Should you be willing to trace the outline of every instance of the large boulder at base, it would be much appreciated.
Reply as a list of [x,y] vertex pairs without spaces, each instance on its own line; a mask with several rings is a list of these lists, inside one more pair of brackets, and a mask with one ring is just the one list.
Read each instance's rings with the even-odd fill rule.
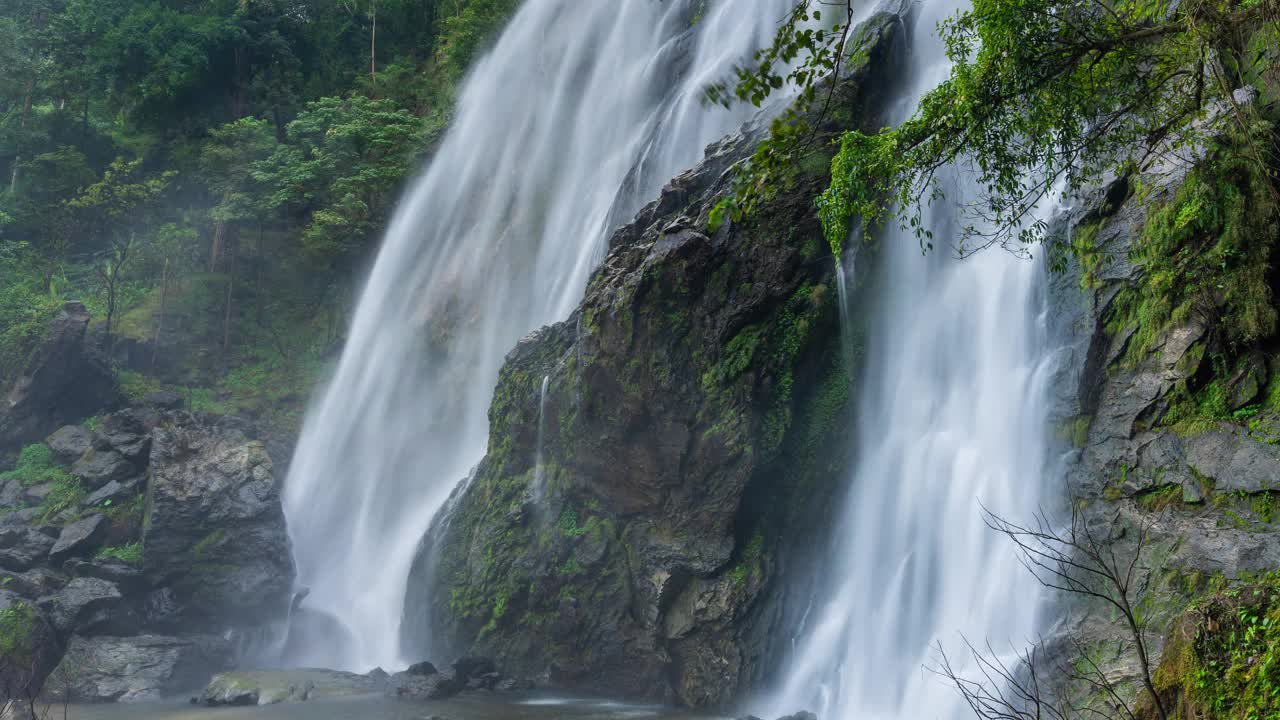
[[184,628],[199,627],[218,632],[230,626],[252,625],[284,617],[291,601],[294,572],[282,508],[270,458],[263,443],[248,438],[237,420],[178,412],[168,415],[153,432],[143,547],[143,566],[156,585],[172,588],[172,599],[181,609],[173,616]]
[[250,706],[375,694],[382,691],[386,683],[385,678],[323,669],[301,669],[218,673],[209,683],[200,698],[200,702],[212,706]]
[[72,702],[132,702],[156,700],[196,690],[205,684],[213,674],[228,669],[233,663],[233,647],[221,637],[210,635],[171,636],[141,635],[132,637],[73,637],[62,661],[46,685],[46,695],[60,699],[69,697]]
[[120,397],[110,368],[100,353],[86,343],[86,332],[91,316],[80,302],[68,302],[52,319],[43,338],[17,378],[0,378],[0,449],[10,449],[39,440],[61,426],[75,422],[119,403]]

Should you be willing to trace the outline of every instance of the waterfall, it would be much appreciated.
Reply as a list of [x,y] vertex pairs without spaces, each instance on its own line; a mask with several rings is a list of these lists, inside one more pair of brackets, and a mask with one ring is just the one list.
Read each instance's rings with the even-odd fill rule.
[[418,541],[450,492],[485,452],[488,405],[504,355],[521,336],[544,324],[564,318],[579,301],[612,223],[628,218],[672,176],[697,162],[704,147],[748,119],[751,108],[709,109],[701,105],[701,90],[770,40],[790,0],[607,0],[526,0],[490,53],[474,67],[460,96],[452,127],[428,166],[403,197],[363,291],[336,374],[309,412],[284,488],[284,502],[300,583],[310,589],[302,608],[338,623],[346,630],[309,638],[306,663],[357,670],[402,666],[414,658],[400,657],[398,631],[408,571]]
[[[944,238],[956,238],[962,221],[955,210],[976,196],[964,167],[949,172],[945,200],[928,207],[924,219],[938,241],[938,250],[923,254],[913,233],[889,228],[878,238],[882,251],[874,277],[875,313],[866,342],[868,351],[860,380],[853,466],[843,480],[847,490],[825,567],[827,577],[778,687],[755,711],[766,718],[807,708],[824,720],[949,719],[973,716],[956,689],[935,673],[939,643],[963,668],[961,636],[998,649],[1026,647],[1034,638],[1040,586],[1019,563],[1011,542],[985,527],[979,503],[1006,517],[1024,522],[1036,511],[1047,482],[1046,387],[1053,366],[1044,319],[1042,268],[1036,263],[993,248],[959,261]],[[923,93],[944,78],[949,66],[936,33],[936,21],[958,9],[953,3],[936,0],[918,8],[904,98],[894,113],[903,120]]]
[[544,444],[546,405],[550,379],[550,375],[544,375],[539,392],[539,411],[536,444],[535,467],[534,477],[529,489],[532,503],[536,505],[541,503],[543,496],[543,486],[545,477],[544,458]]

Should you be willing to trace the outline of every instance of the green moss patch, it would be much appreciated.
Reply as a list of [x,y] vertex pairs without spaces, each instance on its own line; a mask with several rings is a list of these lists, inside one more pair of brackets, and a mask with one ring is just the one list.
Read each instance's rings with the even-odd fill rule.
[[1262,720],[1280,717],[1280,575],[1273,574],[1253,584],[1216,593],[1199,601],[1174,624],[1154,680],[1166,707],[1174,719],[1213,718],[1217,720]]

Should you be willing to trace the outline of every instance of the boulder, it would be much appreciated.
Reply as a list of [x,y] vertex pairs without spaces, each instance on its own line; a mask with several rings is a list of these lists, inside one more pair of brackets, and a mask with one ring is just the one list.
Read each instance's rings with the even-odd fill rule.
[[82,635],[129,635],[138,630],[137,613],[115,583],[98,578],[88,577],[78,577],[73,579],[55,595],[41,599],[40,604],[49,616],[54,627],[66,636],[74,633]]
[[60,428],[46,438],[45,443],[50,449],[54,461],[63,464],[69,464],[73,462],[88,450],[92,443],[92,435],[89,430],[81,425],[67,425]]
[[47,684],[47,693],[59,699],[68,698],[73,702],[132,702],[157,700],[194,690],[204,685],[213,674],[228,669],[233,663],[233,648],[221,637],[210,635],[167,636],[145,635],[130,637],[87,637],[76,635],[71,641],[65,656]]
[[33,603],[8,590],[0,589],[0,613],[4,613],[5,619],[6,642],[10,647],[12,655],[5,658],[6,662],[0,663],[0,691],[11,697],[33,697],[40,692],[46,678],[56,665],[62,653],[62,648],[56,633],[41,610]]
[[283,617],[290,606],[294,571],[282,508],[270,458],[263,444],[246,436],[239,423],[181,412],[171,414],[153,432],[143,557],[145,570],[162,585],[171,587],[183,620],[218,632],[230,626],[253,625]]
[[30,507],[38,506],[43,502],[54,489],[53,483],[43,483],[33,486],[24,488],[21,502]]
[[111,369],[100,353],[85,341],[90,315],[81,302],[67,302],[51,320],[43,337],[28,359],[20,374],[3,390],[5,396],[0,404],[0,449],[13,448],[39,440],[61,426],[73,423],[119,403],[120,397]]
[[0,508],[14,508],[20,506],[23,502],[24,494],[24,490],[19,480],[15,479],[5,481],[0,481]]
[[100,546],[108,531],[109,525],[103,515],[93,514],[64,526],[58,538],[49,551],[50,560],[56,565],[71,557],[90,555]]
[[118,504],[124,502],[138,494],[141,477],[135,476],[121,481],[113,480],[107,483],[89,495],[82,501],[81,506],[85,508],[103,508],[105,503]]
[[366,675],[322,669],[301,669],[218,673],[208,684],[199,701],[210,706],[250,706],[375,694],[381,692],[387,680]]
[[464,657],[456,660],[452,665],[454,676],[459,683],[467,684],[469,680],[496,672],[496,665],[492,659],[485,657]]
[[15,572],[0,570],[0,587],[13,592],[22,597],[30,599],[35,599],[56,593],[66,585],[69,579],[66,575],[45,567],[35,567],[25,572]]
[[159,419],[159,415],[153,409],[139,408],[129,408],[103,417],[93,435],[93,439],[95,447],[114,451],[130,461],[145,462],[150,449],[151,437],[150,432]]
[[390,696],[416,700],[437,700],[449,698],[455,695],[463,689],[463,685],[449,675],[438,673],[433,673],[425,675],[412,675],[406,672],[400,672],[392,675],[387,683],[386,693]]
[[101,579],[115,584],[127,595],[144,587],[145,577],[139,568],[112,557],[95,557],[86,559],[72,558],[63,563],[63,570],[72,577],[85,577]]
[[422,676],[427,676],[437,674],[438,670],[433,664],[428,661],[422,661],[411,665],[404,671],[407,675]]
[[71,472],[81,480],[82,484],[92,490],[98,489],[113,481],[120,481],[138,473],[137,468],[119,452],[111,449],[90,448],[72,465]]
[[1242,491],[1248,493],[1256,493],[1274,489],[1280,477],[1280,448],[1260,441],[1239,430],[1220,430],[1192,436],[1184,441],[1187,462],[1200,476],[1213,479],[1217,490],[1223,492]]
[[55,541],[47,534],[29,526],[16,525],[8,527],[0,528],[0,568],[19,572],[28,570],[45,560]]

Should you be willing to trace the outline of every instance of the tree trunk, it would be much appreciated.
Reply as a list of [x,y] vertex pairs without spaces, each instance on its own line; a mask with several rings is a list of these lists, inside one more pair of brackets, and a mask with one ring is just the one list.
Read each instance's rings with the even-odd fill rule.
[[215,221],[211,242],[209,264],[209,272],[215,272],[217,267],[218,261],[223,239],[226,229],[226,223],[223,221]]
[[236,273],[236,254],[234,243],[228,243],[229,265],[224,312],[224,330],[222,348],[224,366],[229,364],[230,339],[233,302],[233,291]]
[[118,272],[113,264],[112,268],[107,274],[106,284],[107,286],[107,312],[105,320],[105,331],[104,340],[108,357],[112,356],[114,349],[113,324],[115,312],[116,298],[116,284]]
[[377,20],[377,0],[372,0],[371,7],[371,17],[372,21],[370,51],[370,81],[371,95],[376,96],[376,42]]
[[255,283],[255,321],[260,328],[264,325],[264,305],[263,276],[264,254],[263,250],[264,234],[263,224],[260,219],[255,258],[255,270],[256,274]]
[[153,375],[155,372],[166,308],[169,260],[166,256],[162,272],[162,291],[156,325],[153,340],[153,349],[150,366]]
[[[35,78],[33,74],[28,80],[24,95],[23,108],[19,127],[21,131],[25,131],[28,123],[32,107]],[[19,179],[19,170],[22,159],[21,132],[11,169],[10,188],[10,195],[16,193]]]

